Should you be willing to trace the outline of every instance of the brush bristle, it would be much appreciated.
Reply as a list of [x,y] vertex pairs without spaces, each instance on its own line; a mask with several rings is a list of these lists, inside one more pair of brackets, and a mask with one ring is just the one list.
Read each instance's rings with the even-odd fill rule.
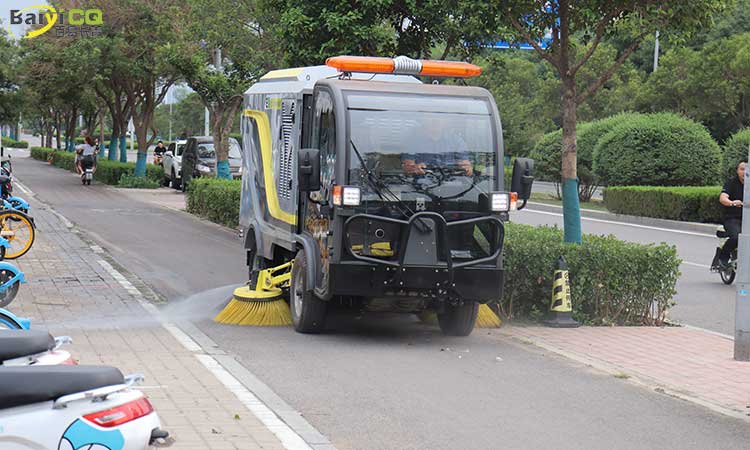
[[285,326],[293,324],[289,307],[285,301],[281,298],[277,300],[256,302],[250,301],[243,301],[233,298],[227,305],[214,319],[215,322],[234,325],[257,326]]
[[478,312],[477,319],[475,323],[475,328],[500,328],[501,324],[501,320],[498,316],[489,306],[485,304],[481,304]]

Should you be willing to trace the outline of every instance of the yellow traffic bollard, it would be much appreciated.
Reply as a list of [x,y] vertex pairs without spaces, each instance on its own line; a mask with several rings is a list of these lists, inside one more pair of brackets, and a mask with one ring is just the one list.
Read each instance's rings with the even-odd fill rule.
[[552,298],[550,306],[550,314],[543,322],[546,326],[560,328],[574,328],[581,325],[572,318],[572,305],[570,283],[568,268],[564,258],[561,256],[557,262],[557,268],[554,273],[552,293]]

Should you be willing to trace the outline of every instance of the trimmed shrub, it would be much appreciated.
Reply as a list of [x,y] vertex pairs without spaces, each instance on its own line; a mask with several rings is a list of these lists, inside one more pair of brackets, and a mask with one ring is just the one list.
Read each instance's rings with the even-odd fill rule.
[[727,178],[735,174],[737,165],[743,161],[747,162],[748,156],[748,151],[750,147],[750,129],[744,129],[737,132],[727,140],[723,148],[723,153],[722,176]]
[[210,178],[197,178],[188,183],[186,204],[188,212],[229,227],[236,228],[239,224],[239,212],[241,192],[241,180],[226,180]]
[[506,227],[505,254],[505,289],[500,304],[501,313],[509,317],[524,317],[539,318],[547,312],[551,298],[553,275],[558,257],[564,256],[569,268],[573,306],[573,316],[581,322],[596,325],[662,325],[667,311],[672,305],[681,262],[674,247],[665,244],[647,245],[620,241],[612,236],[585,235],[581,245],[563,243],[561,230],[550,227],[537,227],[508,223]]
[[118,187],[126,188],[147,189],[155,189],[160,187],[161,183],[147,177],[136,177],[131,175],[127,175],[123,174],[119,180]]
[[50,155],[55,152],[55,149],[44,147],[33,147],[30,149],[31,157],[35,159],[46,162],[48,161]]
[[[582,123],[577,126],[577,173],[579,181],[579,199],[584,202],[589,201],[599,184],[599,180],[593,170],[594,151],[599,140],[616,126],[640,115],[635,113],[622,113],[603,119],[587,123]],[[561,180],[562,140],[562,129],[546,134],[534,148],[532,155],[536,162],[535,170],[541,180],[550,181],[560,184]]]
[[18,141],[8,137],[2,137],[2,144],[4,147],[17,148],[28,148],[28,142],[24,141]]
[[719,183],[721,153],[720,149],[703,125],[672,113],[660,113],[637,116],[621,122],[599,140],[594,153],[594,170],[603,184],[610,186],[704,186]]
[[604,190],[604,203],[608,210],[614,213],[674,220],[711,223],[722,223],[723,208],[718,201],[721,190],[721,186],[680,187],[633,186],[625,187],[609,187]]

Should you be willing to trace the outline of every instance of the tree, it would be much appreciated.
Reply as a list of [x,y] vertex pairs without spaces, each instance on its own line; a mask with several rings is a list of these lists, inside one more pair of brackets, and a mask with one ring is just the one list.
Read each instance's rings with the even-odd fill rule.
[[[172,105],[173,137],[183,135],[189,136],[193,135],[197,135],[203,132],[204,110],[204,105],[200,97],[197,93],[191,93]],[[155,112],[153,128],[155,133],[160,135],[164,138],[168,137],[169,123],[169,105],[165,104],[161,104]]]
[[173,38],[173,43],[165,48],[162,54],[170,66],[174,67],[201,99],[210,112],[213,141],[217,157],[217,178],[231,179],[228,159],[229,145],[229,135],[241,107],[245,90],[268,70],[271,50],[262,33],[255,24],[256,20],[250,3],[238,9],[236,0],[188,0],[183,6],[178,21],[182,26],[177,29]]
[[[562,115],[563,143],[562,173],[563,191],[564,241],[576,243],[581,243],[581,230],[580,209],[577,192],[576,131],[578,106],[596,93],[650,34],[656,30],[673,35],[684,34],[688,35],[696,30],[710,26],[712,16],[723,9],[728,2],[721,0],[698,0],[687,2],[663,2],[655,0],[590,0],[584,1],[558,0],[544,4],[534,0],[497,1],[505,28],[501,31],[506,33],[512,42],[527,42],[557,73],[562,85],[561,105]],[[615,34],[628,37],[629,43],[607,67],[583,88],[579,88],[578,83],[582,68],[586,66],[603,40]],[[545,49],[540,43],[548,32],[552,33],[549,44]]]

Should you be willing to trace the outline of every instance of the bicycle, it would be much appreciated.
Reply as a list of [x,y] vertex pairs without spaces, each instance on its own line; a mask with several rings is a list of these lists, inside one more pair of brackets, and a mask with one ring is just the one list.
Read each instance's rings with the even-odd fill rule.
[[[718,272],[724,284],[731,285],[736,277],[737,263],[737,249],[734,249],[730,255],[729,262],[725,265],[721,266],[719,257],[722,246],[718,246],[710,269],[713,272]],[[729,238],[729,234],[725,229],[720,229],[715,232],[717,237],[725,240]]]

